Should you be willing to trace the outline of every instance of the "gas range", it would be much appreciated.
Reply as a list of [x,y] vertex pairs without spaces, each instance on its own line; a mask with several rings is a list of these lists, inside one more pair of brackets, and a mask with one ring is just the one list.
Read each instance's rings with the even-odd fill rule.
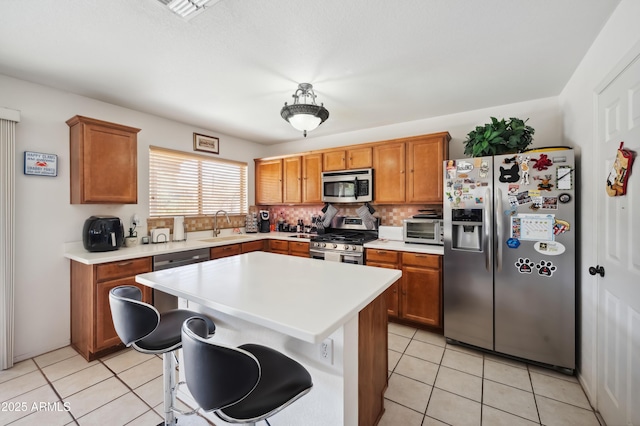
[[378,239],[377,223],[374,229],[367,229],[360,217],[349,217],[337,216],[332,222],[332,228],[328,228],[324,234],[319,234],[311,238],[310,245],[310,257],[318,259],[331,260],[349,263],[364,264],[364,243]]
[[332,231],[332,232],[312,237],[310,246],[313,248],[340,251],[363,251],[363,245],[367,242],[377,239],[377,232],[369,233],[365,231],[361,232],[348,231],[344,232],[336,231]]

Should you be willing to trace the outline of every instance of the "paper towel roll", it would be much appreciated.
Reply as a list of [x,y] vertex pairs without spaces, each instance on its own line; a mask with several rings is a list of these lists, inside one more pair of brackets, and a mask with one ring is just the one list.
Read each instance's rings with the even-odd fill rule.
[[175,218],[174,216],[173,233],[173,241],[180,241],[185,240],[184,227],[184,217],[182,216],[176,216]]

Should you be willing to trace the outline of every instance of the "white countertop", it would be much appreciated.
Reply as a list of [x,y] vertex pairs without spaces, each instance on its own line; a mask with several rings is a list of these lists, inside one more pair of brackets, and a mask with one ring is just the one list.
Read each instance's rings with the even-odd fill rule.
[[401,271],[392,269],[356,265],[262,252],[254,252],[166,270],[136,275],[137,282],[210,308],[311,343],[319,343],[360,311],[402,276]]
[[[82,242],[65,243],[65,248],[64,257],[82,263],[90,265],[157,255],[176,252],[234,244],[258,240],[271,239],[277,239],[291,241],[299,241],[308,242],[310,239],[292,237],[296,233],[271,232],[269,233],[261,233],[241,234],[223,235],[218,237],[218,241],[212,241],[213,237],[201,236],[197,238],[189,238],[185,241],[154,244],[139,244],[133,247],[122,247],[117,250],[104,252],[90,252],[84,249]],[[241,237],[237,239],[227,239],[233,236]]]
[[[190,238],[185,241],[154,244],[139,244],[134,247],[122,247],[117,250],[104,252],[89,252],[84,249],[82,242],[65,243],[64,257],[82,263],[91,265],[170,253],[233,244],[258,240],[271,239],[306,242],[311,241],[307,238],[292,237],[296,233],[271,232],[267,233],[237,234],[220,236],[216,242],[212,237],[200,236],[196,238]],[[364,248],[373,248],[431,254],[444,255],[443,246],[417,244],[408,244],[401,241],[381,239],[364,244]],[[241,237],[237,239],[227,239],[231,236]]]
[[434,245],[410,243],[406,243],[402,241],[379,239],[371,242],[365,243],[364,248],[372,248],[388,250],[402,251],[419,253],[442,255],[444,254],[444,247],[440,245]]

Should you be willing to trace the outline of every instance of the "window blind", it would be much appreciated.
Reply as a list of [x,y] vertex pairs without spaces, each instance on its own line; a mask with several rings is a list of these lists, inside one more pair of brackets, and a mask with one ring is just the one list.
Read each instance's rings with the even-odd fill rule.
[[248,210],[247,191],[247,163],[215,159],[206,156],[151,146],[149,160],[149,214],[153,217],[162,216],[214,214],[218,210],[224,210],[229,214],[246,214]]

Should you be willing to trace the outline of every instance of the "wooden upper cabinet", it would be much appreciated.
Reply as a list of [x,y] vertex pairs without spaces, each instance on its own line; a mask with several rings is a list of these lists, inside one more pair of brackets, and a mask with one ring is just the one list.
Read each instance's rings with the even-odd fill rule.
[[323,159],[323,171],[337,171],[346,169],[346,150],[337,150],[335,151],[328,151],[324,152]]
[[378,204],[405,202],[405,185],[406,181],[405,170],[405,142],[393,142],[391,143],[378,145],[373,147],[374,188],[374,202]]
[[372,168],[372,147],[368,147],[354,148],[328,151],[324,153],[323,167],[323,171],[336,171],[350,169]]
[[443,199],[443,162],[448,156],[448,146],[449,136],[447,134],[439,137],[427,138],[420,140],[414,140],[407,142],[406,146],[407,152],[407,177],[406,202],[411,203],[441,203]]
[[347,169],[352,169],[371,168],[373,164],[372,155],[372,147],[363,147],[361,148],[354,148],[346,150]]
[[255,160],[255,203],[259,205],[262,204],[275,204],[282,203],[283,196],[282,193],[282,175],[283,177],[282,159],[274,159],[270,160]]
[[287,157],[282,160],[283,174],[283,188],[282,203],[298,203],[302,202],[302,157],[298,156],[294,157]]
[[74,116],[66,122],[70,128],[70,200],[72,204],[137,204],[137,134],[140,129],[80,116]]
[[302,202],[307,203],[322,203],[322,180],[323,153],[317,153],[302,156]]

